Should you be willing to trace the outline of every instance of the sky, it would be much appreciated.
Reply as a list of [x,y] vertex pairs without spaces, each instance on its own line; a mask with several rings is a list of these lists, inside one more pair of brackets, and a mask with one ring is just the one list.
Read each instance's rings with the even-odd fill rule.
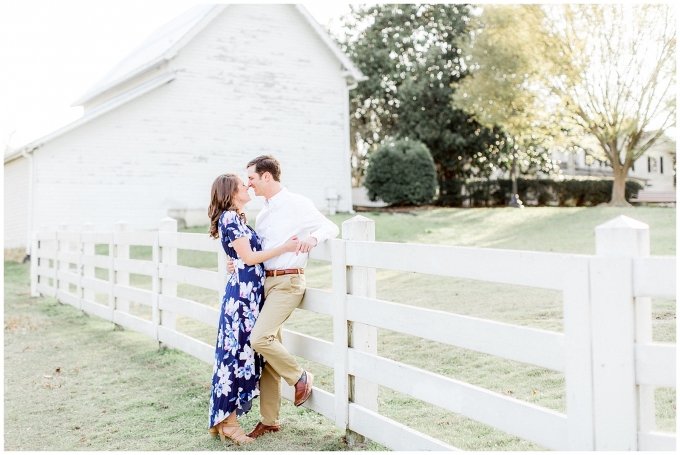
[[[15,149],[54,131],[82,116],[82,108],[69,106],[135,48],[156,29],[195,5],[207,1],[173,0],[116,1],[68,0],[0,0],[0,147]],[[328,1],[302,4],[321,25],[337,30],[340,17],[350,12],[347,3]]]
[[[82,116],[82,107],[69,107],[73,102],[134,49],[156,29],[201,1],[191,0],[0,0],[0,147],[15,149],[52,132]],[[350,11],[348,3],[339,0],[302,3],[320,24],[337,31],[341,23],[340,18]],[[243,3],[253,0],[238,0]]]

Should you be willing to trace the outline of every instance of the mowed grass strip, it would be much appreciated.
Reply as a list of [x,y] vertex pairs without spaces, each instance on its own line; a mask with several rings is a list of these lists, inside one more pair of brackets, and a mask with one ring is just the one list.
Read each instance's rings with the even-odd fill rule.
[[[595,252],[595,227],[622,213],[650,225],[652,255],[675,255],[675,209],[642,207],[629,209],[599,208],[545,208],[523,209],[438,209],[408,213],[360,213],[376,222],[377,241],[421,243],[590,254]],[[400,303],[548,330],[562,332],[562,301],[560,292],[468,280],[377,270],[377,298]],[[553,371],[381,329],[377,332],[379,355],[498,392],[504,395],[566,413],[563,375]],[[99,339],[103,346],[116,345],[108,348],[107,355],[113,355],[122,347],[127,350],[124,362],[143,383],[159,380],[143,361],[134,359],[132,344],[142,351],[140,359],[150,359],[160,365],[168,358],[175,362],[163,368],[169,379],[176,369],[175,382],[167,380],[171,388],[180,388],[185,378],[209,388],[211,367],[174,350],[158,351],[155,343],[132,331],[114,332],[111,324],[94,317],[86,318],[73,308],[57,304],[51,299],[29,299],[26,276],[17,287],[24,294],[16,299],[22,312],[30,309],[47,321],[74,321],[79,323],[65,331],[90,333],[89,339],[82,333],[71,333],[67,344],[73,343],[76,351],[90,351],[90,357],[97,358],[100,347],[90,339]],[[538,450],[542,447],[392,390],[380,386],[379,410],[383,414],[462,449],[473,450]],[[341,437],[345,434],[323,417],[284,402],[284,424],[290,431],[243,449],[266,450],[347,450]],[[173,438],[164,439],[129,442],[118,450],[221,450],[221,444],[204,437],[208,389],[194,391],[193,399],[203,403],[193,412],[188,404],[186,415],[180,414],[192,428],[184,430],[184,439],[175,443]],[[297,309],[286,323],[286,328],[332,341],[332,319]],[[662,342],[675,342],[675,301],[654,300],[654,340]],[[675,389],[656,389],[657,429],[673,431],[675,427]],[[308,287],[331,289],[331,264],[311,260],[306,274]],[[37,450],[112,449],[101,445],[102,433],[83,442],[72,438],[69,444],[57,446],[51,441],[42,446],[28,444],[24,449]],[[210,344],[214,343],[215,329],[187,318],[178,317],[178,329]],[[216,271],[214,255],[179,250],[178,264]],[[215,292],[191,286],[178,285],[178,295],[218,308],[219,302]],[[301,359],[301,363],[315,373],[317,387],[333,392],[332,369]],[[175,422],[161,419],[164,411],[148,411],[138,425],[150,424],[160,433],[165,425],[177,429]],[[8,360],[20,354],[9,355],[6,321],[6,449],[13,439],[8,418]],[[259,418],[257,399],[255,409],[242,420],[246,429]],[[150,250],[132,247],[131,258],[150,259]],[[131,277],[131,285],[150,289],[150,282],[142,277]],[[332,218],[338,225],[352,216],[340,213]],[[131,390],[128,380],[120,393],[134,395],[140,390]],[[358,449],[381,450],[377,444],[370,443]],[[13,430],[30,435],[31,431],[17,425]],[[206,233],[206,226],[185,231]],[[142,395],[148,394],[153,385],[146,385]],[[125,344],[116,344],[116,340],[130,340]],[[178,407],[186,406],[180,398]],[[114,425],[111,430],[122,431]]]
[[[284,451],[349,450],[344,441],[345,433],[326,418],[304,408],[296,408],[285,400],[282,409],[283,430],[276,435],[266,435],[250,445],[239,447],[210,438],[207,432],[209,395],[212,367],[180,351],[159,348],[156,342],[131,330],[116,330],[113,324],[97,317],[90,317],[70,306],[61,304],[49,297],[33,298],[29,296],[29,264],[4,262],[5,289],[4,362],[5,382],[4,421],[4,450],[62,451],[79,450],[209,450]],[[242,426],[248,431],[259,421],[259,399],[251,412],[241,419]],[[366,444],[355,449],[381,449],[375,444]]]

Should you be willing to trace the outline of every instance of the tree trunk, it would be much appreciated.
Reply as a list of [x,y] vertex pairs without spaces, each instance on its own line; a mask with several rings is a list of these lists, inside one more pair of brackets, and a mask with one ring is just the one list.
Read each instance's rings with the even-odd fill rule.
[[512,193],[509,205],[510,207],[523,208],[523,203],[519,198],[517,184],[517,174],[516,153],[513,153],[513,159],[511,167],[511,175],[512,189]]
[[608,205],[614,207],[629,207],[632,205],[625,199],[625,185],[628,168],[625,164],[621,165],[617,163],[613,168],[614,180],[612,192],[612,197]]

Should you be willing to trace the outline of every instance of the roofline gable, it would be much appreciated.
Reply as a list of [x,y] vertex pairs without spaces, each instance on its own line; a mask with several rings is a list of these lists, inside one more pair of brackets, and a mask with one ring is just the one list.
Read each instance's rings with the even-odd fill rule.
[[306,20],[309,24],[344,67],[346,71],[345,76],[349,76],[353,79],[351,83],[369,80],[356,66],[346,54],[342,51],[321,26],[311,15],[302,4],[294,4],[295,7]]
[[99,105],[89,111],[80,118],[60,128],[53,132],[34,141],[20,148],[14,153],[4,157],[4,163],[7,163],[22,156],[23,152],[31,153],[40,147],[45,143],[52,140],[97,118],[157,88],[170,82],[176,78],[176,71],[169,71],[137,87]]
[[[129,72],[113,80],[102,86],[96,84],[72,103],[71,107],[81,106],[108,92],[157,68],[176,57],[179,51],[199,33],[229,5],[224,4],[216,4],[193,26],[175,43],[159,56],[151,60]],[[124,58],[119,64],[125,60]]]
[[[157,68],[175,58],[180,50],[186,45],[230,5],[216,4],[208,11],[168,49],[161,54],[117,78],[102,85],[97,83],[73,102],[72,107],[81,106]],[[348,83],[351,84],[368,79],[340,49],[320,25],[301,4],[293,5],[342,65],[345,70],[344,76],[348,79]],[[108,74],[115,71],[117,67],[132,55],[136,53],[144,43],[120,62],[106,75],[102,79],[106,79]]]
[[[45,143],[74,129],[162,85],[171,81],[175,78],[175,71],[168,71],[95,106],[90,109],[80,118],[28,144],[21,147],[14,153],[9,154],[4,157],[4,163],[20,158],[23,152],[31,153]],[[225,10],[228,5],[224,4],[216,4],[169,48],[162,54],[118,78],[102,86],[94,86],[73,103],[72,107],[79,106],[119,87],[125,83],[140,77],[161,66],[176,57],[179,51],[197,35],[215,18]],[[368,79],[340,49],[337,45],[301,4],[292,5],[298,11],[342,65],[344,69],[343,75],[346,79],[350,89],[356,87],[356,83]]]

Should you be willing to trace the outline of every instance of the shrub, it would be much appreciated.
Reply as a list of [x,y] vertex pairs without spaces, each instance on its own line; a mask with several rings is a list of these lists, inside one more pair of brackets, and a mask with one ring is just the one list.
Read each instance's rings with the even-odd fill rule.
[[422,142],[405,139],[388,142],[380,146],[370,157],[364,184],[372,201],[379,199],[389,204],[396,205],[423,205],[431,202],[437,193],[437,181],[435,165],[428,149]]
[[[608,202],[611,198],[613,183],[613,179],[599,178],[574,178],[561,180],[541,179],[529,179],[519,178],[517,182],[519,198],[527,205],[582,206],[592,206]],[[512,185],[510,178],[496,180],[452,180],[441,182],[441,193],[438,201],[438,205],[449,206],[461,206],[466,199],[471,206],[489,206],[506,205],[510,200]],[[627,180],[625,192],[626,199],[636,196],[643,186],[634,180]],[[463,186],[467,191],[463,195]]]

